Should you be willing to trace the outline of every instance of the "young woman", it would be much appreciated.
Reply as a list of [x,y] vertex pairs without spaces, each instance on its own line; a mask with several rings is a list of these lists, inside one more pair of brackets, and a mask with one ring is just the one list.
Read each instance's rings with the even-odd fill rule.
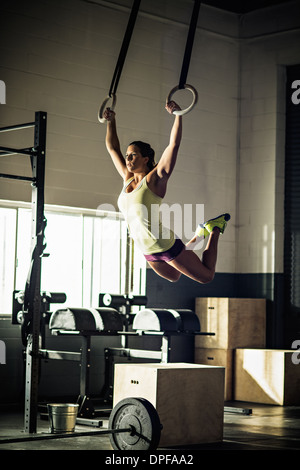
[[[175,115],[169,142],[158,163],[154,163],[154,152],[150,145],[140,141],[133,142],[128,146],[125,157],[122,154],[117,134],[115,113],[107,107],[104,113],[104,117],[107,121],[106,146],[116,168],[124,181],[124,186],[118,200],[119,207],[124,216],[129,228],[130,234],[143,253],[151,268],[159,275],[172,282],[179,280],[181,273],[200,283],[207,283],[213,280],[216,266],[218,244],[220,233],[224,232],[227,222],[230,218],[230,214],[224,214],[203,224],[198,226],[194,236],[186,245],[170,230],[162,226],[159,215],[159,208],[162,200],[166,194],[167,184],[175,165],[182,135],[182,116]],[[198,237],[209,238],[201,260],[191,248],[196,241]],[[165,107],[170,114],[181,108],[172,100]]]

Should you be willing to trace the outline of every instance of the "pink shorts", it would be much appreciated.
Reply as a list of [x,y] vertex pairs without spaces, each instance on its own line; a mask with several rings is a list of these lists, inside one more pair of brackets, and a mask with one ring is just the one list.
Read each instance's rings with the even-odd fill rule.
[[185,247],[184,243],[179,239],[176,239],[174,245],[168,250],[163,252],[151,254],[149,255],[144,255],[146,260],[149,261],[163,261],[167,262],[172,260],[180,254]]

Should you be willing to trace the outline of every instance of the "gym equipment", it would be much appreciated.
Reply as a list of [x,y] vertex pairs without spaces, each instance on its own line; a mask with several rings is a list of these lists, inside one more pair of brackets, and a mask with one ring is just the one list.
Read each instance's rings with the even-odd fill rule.
[[[99,293],[99,307],[111,307],[116,309],[123,315],[124,327],[125,331],[128,331],[129,327],[132,323],[134,316],[131,312],[131,306],[143,306],[147,305],[148,300],[146,296],[142,295],[131,295],[133,294],[118,295],[106,293]],[[126,336],[121,338],[122,340],[122,344],[124,347],[127,345],[127,341]],[[127,283],[131,282],[130,281],[131,274],[127,273],[126,274]],[[126,259],[129,259],[129,253]],[[127,268],[130,268],[129,263],[128,264]]]
[[[132,315],[133,320],[131,329],[123,330],[127,324],[127,320],[124,316],[124,309],[128,312],[129,304],[134,305],[147,302],[146,296],[134,296],[107,294],[99,294],[99,305],[110,304],[106,307],[99,307],[95,309],[61,309],[52,314],[49,325],[52,334],[57,336],[76,335],[82,339],[81,352],[75,352],[40,350],[40,357],[47,359],[55,359],[76,361],[80,362],[80,394],[77,401],[80,405],[78,414],[81,424],[88,424],[99,425],[97,418],[97,413],[89,396],[89,384],[91,345],[91,337],[112,335],[119,336],[121,340],[121,347],[115,347],[105,348],[105,383],[101,395],[105,402],[112,401],[114,374],[114,362],[115,358],[134,360],[146,359],[163,363],[172,362],[171,351],[172,341],[177,340],[184,341],[188,349],[194,350],[193,339],[197,336],[215,335],[214,333],[202,332],[200,322],[197,316],[192,310],[184,309],[143,309]],[[127,347],[127,339],[140,337],[156,337],[161,343],[161,348],[157,350]],[[101,322],[106,324],[98,330],[94,318],[95,313],[101,317]],[[66,311],[72,322],[65,322]],[[189,358],[187,361],[180,358],[180,362],[193,362],[193,358]],[[119,311],[111,306],[118,307]],[[126,325],[121,328],[122,324]]]
[[[146,296],[127,296],[108,294],[99,294],[99,305],[109,304],[110,306],[93,309],[60,309],[53,313],[50,319],[49,327],[53,335],[76,335],[82,339],[81,352],[73,352],[41,350],[40,357],[47,359],[55,359],[80,361],[80,395],[77,401],[80,405],[78,414],[83,424],[90,424],[90,420],[96,418],[97,414],[89,397],[90,352],[91,336],[114,335],[119,336],[121,340],[121,348],[105,348],[105,383],[101,394],[105,402],[112,401],[113,375],[113,362],[116,357],[154,360],[164,363],[170,362],[170,346],[173,336],[184,339],[191,343],[189,348],[193,350],[193,339],[195,335],[206,335],[211,333],[200,332],[200,323],[194,311],[182,309],[178,310],[166,309],[145,309],[131,315],[133,319],[132,326],[129,332],[126,318],[122,309],[125,307],[127,314],[129,306],[147,302]],[[130,337],[157,337],[161,342],[160,350],[129,348],[127,341]],[[94,319],[96,314],[101,316],[100,324],[106,322],[106,327],[98,329]],[[119,311],[111,306],[118,307]]]
[[[176,110],[171,114],[178,115],[182,115],[186,114],[192,110],[196,104],[198,100],[198,95],[197,91],[192,85],[184,84],[182,88],[182,89],[186,89],[190,91],[192,94],[192,102],[188,107],[183,110]],[[166,102],[167,103],[172,100],[174,93],[180,89],[179,85],[177,85],[170,91],[167,97]]]
[[153,405],[145,399],[141,398],[127,398],[120,401],[112,410],[109,420],[109,429],[94,431],[78,432],[47,434],[37,434],[33,436],[25,436],[18,438],[8,438],[0,439],[0,445],[4,443],[9,443],[30,441],[79,437],[90,436],[95,436],[105,434],[109,434],[113,449],[118,450],[131,450],[147,451],[154,450],[158,447],[162,428],[158,414]]
[[105,117],[104,119],[103,114],[107,106],[107,102],[108,104],[109,100],[112,100],[112,102],[110,106],[109,107],[110,110],[114,111],[116,105],[117,99],[116,95],[114,93],[112,96],[108,95],[104,100],[101,105],[99,109],[98,115],[98,119],[100,123],[104,123],[105,121]]
[[[192,104],[185,109],[178,111],[174,111],[173,114],[178,115],[184,115],[191,111],[198,101],[198,95],[197,91],[193,86],[186,83],[195,34],[201,2],[199,0],[195,0],[190,22],[184,55],[182,64],[181,73],[178,86],[172,88],[167,97],[166,102],[171,101],[173,94],[180,89],[188,89],[192,94]],[[104,123],[103,113],[107,106],[108,100],[112,100],[110,107],[111,111],[115,109],[117,99],[116,94],[117,89],[126,57],[140,5],[140,0],[134,0],[126,31],[124,36],[123,41],[108,94],[100,107],[98,114],[98,119],[100,123]]]
[[102,303],[103,305],[104,306],[110,306],[114,307],[123,306],[127,306],[131,307],[133,305],[146,305],[147,303],[147,297],[142,295],[118,295],[106,293],[104,294],[99,294],[99,305],[100,307]]
[[41,300],[40,286],[41,280],[41,263],[45,246],[44,241],[44,232],[46,225],[46,220],[44,216],[44,189],[45,173],[46,139],[47,113],[40,111],[35,113],[35,121],[23,124],[1,128],[0,132],[4,132],[17,130],[34,127],[34,145],[29,148],[17,149],[5,147],[0,147],[0,157],[18,154],[29,156],[32,170],[32,177],[27,177],[20,175],[0,174],[0,177],[26,181],[31,182],[32,190],[32,249],[31,264],[25,288],[23,308],[23,321],[27,331],[26,332],[30,337],[31,349],[31,353],[26,362],[25,417],[25,430],[31,432],[35,432],[36,424],[36,416],[38,389],[39,365],[39,357],[38,355],[39,347],[41,315],[40,316]]
[[74,330],[97,331],[109,333],[112,332],[122,331],[123,327],[122,319],[117,311],[112,308],[99,308],[95,309],[75,308],[69,308],[65,309],[62,309],[52,314],[49,324],[49,329],[68,330]]
[[96,412],[90,397],[90,374],[91,352],[91,336],[113,336],[121,334],[123,329],[123,317],[117,310],[107,307],[101,307],[96,309],[76,308],[63,308],[58,310],[51,315],[49,322],[49,328],[52,334],[58,336],[64,336],[74,335],[81,337],[81,345],[80,352],[60,351],[44,349],[39,349],[39,357],[42,359],[75,361],[80,363],[80,389],[77,401],[79,405],[78,414],[78,423],[99,426],[101,422],[96,419]]
[[[131,347],[125,347],[123,343],[121,348],[111,347],[105,349],[105,384],[102,392],[105,401],[111,401],[113,397],[114,371],[114,364],[119,361],[136,359],[137,361],[144,360],[157,361],[162,363],[177,362],[194,362],[194,339],[196,335],[209,335],[213,333],[200,332],[200,323],[197,316],[193,311],[185,309],[147,309],[139,310],[134,316],[132,327],[133,331],[123,332],[122,336],[128,339],[138,336],[143,338],[141,341],[147,345],[150,340],[150,350],[146,347],[138,349]],[[175,353],[179,342],[182,353],[179,355]],[[157,345],[161,349],[152,349]]]
[[115,450],[154,450],[158,447],[161,433],[161,426],[158,415],[153,405],[147,400],[140,398],[127,398],[120,401],[113,409],[109,419],[109,427],[113,429],[131,428],[133,430],[129,435],[124,433],[116,432],[110,435],[110,440],[112,445]]
[[194,5],[191,18],[186,44],[185,51],[182,64],[181,72],[178,86],[174,87],[169,93],[167,97],[166,102],[167,103],[171,100],[174,93],[178,90],[182,89],[186,89],[190,91],[193,96],[192,104],[185,109],[178,111],[174,111],[173,114],[178,115],[182,115],[186,114],[192,110],[196,104],[198,100],[198,93],[194,87],[186,83],[192,51],[194,39],[199,13],[201,3],[200,0],[194,0]]
[[129,46],[135,23],[139,9],[140,4],[141,0],[134,0],[134,1],[129,19],[121,48],[119,54],[112,80],[108,95],[100,107],[98,114],[98,119],[100,123],[104,123],[103,113],[109,100],[112,99],[112,103],[110,109],[114,110],[116,103],[116,94],[118,85]]
[[143,330],[152,331],[163,331],[187,333],[192,332],[190,333],[197,334],[200,330],[200,322],[197,316],[193,311],[186,309],[172,310],[174,309],[146,309],[136,313],[133,323],[133,329],[139,331]]
[[[27,314],[24,308],[26,293],[26,289],[24,290],[13,290],[12,315],[12,324],[21,324],[21,336],[23,344],[26,348],[28,336],[31,332],[31,318]],[[49,323],[49,319],[52,312],[49,311],[50,307],[50,304],[60,304],[66,301],[66,293],[40,292],[40,299],[41,302],[40,307],[40,312],[41,316],[40,321],[40,334],[42,342],[42,347],[44,347],[45,339],[45,326]]]

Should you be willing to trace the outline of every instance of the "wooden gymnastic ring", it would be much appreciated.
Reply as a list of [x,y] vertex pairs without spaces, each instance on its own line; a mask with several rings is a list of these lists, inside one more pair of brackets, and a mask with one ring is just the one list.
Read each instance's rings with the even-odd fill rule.
[[112,99],[112,103],[110,107],[109,108],[113,111],[115,107],[117,99],[116,95],[114,94],[111,96],[107,96],[100,107],[98,114],[98,119],[100,123],[103,123],[107,121],[105,120],[107,119],[103,118],[103,114],[107,106],[106,106],[108,101],[111,99]]
[[[172,114],[181,116],[186,114],[192,110],[196,104],[198,100],[198,95],[197,91],[193,86],[186,84],[185,83],[184,88],[185,89],[190,90],[193,96],[193,100],[190,106],[189,105],[186,109],[173,111],[173,113]],[[167,103],[171,101],[174,93],[179,90],[179,86],[177,85],[170,91],[167,97],[166,102]]]

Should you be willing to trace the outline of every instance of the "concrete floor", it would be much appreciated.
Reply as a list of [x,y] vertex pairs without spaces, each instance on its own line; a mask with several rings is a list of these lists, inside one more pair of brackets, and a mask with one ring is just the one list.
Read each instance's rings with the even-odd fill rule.
[[[300,450],[300,406],[288,406],[284,407],[249,403],[233,402],[225,405],[241,408],[252,408],[252,415],[237,413],[224,412],[224,433],[222,442],[172,449],[167,449],[168,451],[191,452],[202,450],[220,451],[245,450],[282,450],[280,451]],[[19,442],[1,442],[5,439],[12,438],[24,437],[23,424],[23,412],[0,409],[0,450],[98,450],[107,451],[108,456],[112,454],[112,449],[108,435],[84,436],[61,439],[42,440]],[[49,432],[49,422],[39,417],[37,421],[37,431],[39,435]],[[76,432],[94,431],[98,429],[80,425],[76,425]],[[103,426],[107,428],[108,420],[104,415],[103,420]],[[165,451],[160,447],[158,450]]]

